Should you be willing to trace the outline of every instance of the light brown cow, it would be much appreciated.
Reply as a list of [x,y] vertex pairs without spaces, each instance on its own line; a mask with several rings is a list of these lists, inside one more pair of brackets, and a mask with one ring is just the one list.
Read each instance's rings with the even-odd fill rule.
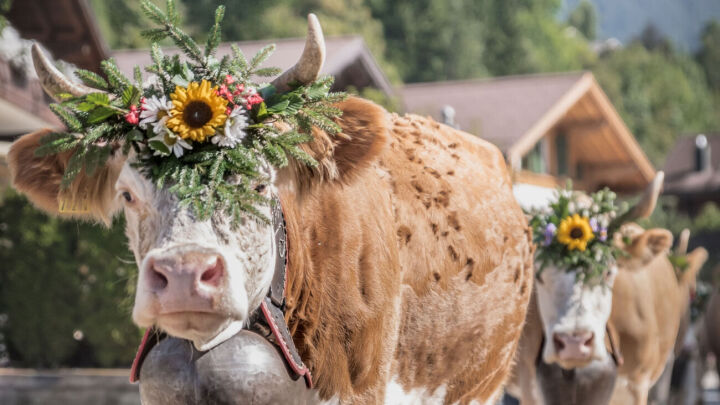
[[[619,368],[619,377],[611,404],[646,404],[649,389],[661,375],[668,357],[673,350],[681,319],[688,309],[690,292],[695,285],[696,276],[709,255],[704,248],[697,248],[687,255],[688,267],[679,274],[664,254],[672,245],[672,237],[668,230],[659,230],[652,238],[648,238],[644,250],[648,252],[657,252],[654,258],[636,262],[639,266],[631,272],[617,278],[613,290],[613,309],[610,320],[610,325],[618,334],[620,350],[626,362]],[[635,241],[654,230],[644,231],[637,226]],[[631,258],[628,265],[633,266]]]
[[[491,403],[498,397],[509,372],[532,288],[532,250],[528,225],[511,192],[511,181],[500,150],[485,141],[425,118],[391,114],[371,102],[352,98],[340,104],[342,133],[333,138],[318,130],[306,150],[322,164],[314,170],[295,162],[273,174],[276,180],[266,186],[266,193],[278,193],[287,223],[289,259],[286,320],[304,362],[309,366],[321,398],[346,403]],[[244,322],[268,290],[272,273],[273,236],[269,227],[249,220],[231,232],[227,219],[219,214],[207,221],[198,221],[165,190],[156,188],[118,153],[109,164],[93,177],[82,176],[71,190],[87,190],[94,219],[108,218],[123,208],[127,221],[127,233],[140,270],[134,318],[142,326],[154,325],[206,348],[231,324]],[[33,154],[44,131],[24,136],[11,147],[9,159],[15,187],[25,193],[38,207],[57,214],[60,175],[67,164],[68,155],[37,157]],[[204,286],[202,276],[212,266],[212,285]],[[197,281],[185,283],[181,274],[197,274]]]
[[[548,345],[557,352],[566,348],[552,336],[544,336],[543,305],[539,305],[537,295],[533,294],[526,324],[516,357],[517,361],[509,392],[520,398],[522,404],[565,403],[554,398],[543,398],[536,375],[538,360],[557,364],[566,369],[574,369],[578,375],[593,373],[600,374],[596,369],[607,360],[610,343],[604,332],[606,325],[613,335],[613,344],[619,347],[619,352],[624,358],[624,363],[620,365],[611,404],[646,404],[649,389],[661,374],[676,338],[681,317],[687,309],[689,293],[698,271],[707,258],[707,252],[700,247],[688,255],[689,267],[679,276],[666,256],[672,244],[672,236],[669,231],[662,229],[645,230],[633,223],[627,223],[621,229],[619,234],[626,238],[616,237],[614,242],[627,254],[617,259],[617,269],[608,269],[607,282],[613,287],[610,295],[590,287],[573,287],[579,290],[575,324],[582,325],[589,319],[603,324],[592,326],[601,331],[605,345],[600,353],[589,348],[584,363],[575,358],[572,365],[561,362],[562,356],[539,354],[548,352]],[[610,398],[612,385],[586,383],[590,387],[584,391],[590,395]],[[650,191],[642,203],[646,207],[637,211],[649,216],[663,180],[655,181],[654,197]],[[535,284],[537,289],[560,284],[545,277],[564,277],[564,275],[544,272],[542,281]],[[605,307],[604,300],[611,300],[611,309],[604,318],[598,316],[588,318],[592,312]],[[589,403],[592,398],[576,399],[579,403]],[[607,391],[593,393],[592,388]],[[593,370],[586,368],[592,364]],[[578,317],[587,317],[584,321]]]

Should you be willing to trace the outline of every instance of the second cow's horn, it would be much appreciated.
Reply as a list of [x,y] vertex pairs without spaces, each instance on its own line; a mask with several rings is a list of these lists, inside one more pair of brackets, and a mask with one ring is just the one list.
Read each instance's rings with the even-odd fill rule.
[[649,217],[653,212],[663,185],[664,177],[664,172],[658,171],[654,179],[648,185],[641,199],[624,214],[614,219],[610,224],[608,228],[608,233],[610,234],[618,229],[625,223],[633,221],[637,219]]
[[320,73],[325,59],[325,44],[321,26],[317,18],[314,14],[308,14],[308,31],[305,46],[302,55],[296,64],[276,78],[272,83],[279,92],[290,90],[290,84],[297,83],[302,85],[311,83],[316,80]]
[[60,94],[69,94],[73,96],[78,97],[95,92],[101,92],[101,90],[93,89],[89,87],[79,84],[73,82],[59,71],[48,58],[37,43],[33,43],[31,50],[32,58],[37,75],[43,88],[50,97],[57,101],[61,101]]

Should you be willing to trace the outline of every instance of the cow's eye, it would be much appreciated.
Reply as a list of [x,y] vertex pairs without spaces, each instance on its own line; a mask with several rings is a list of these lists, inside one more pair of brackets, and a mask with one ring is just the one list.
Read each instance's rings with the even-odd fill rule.
[[133,198],[131,193],[127,191],[123,191],[122,194],[122,195],[126,202],[130,203],[133,202]]
[[266,185],[264,184],[259,184],[254,187],[255,191],[262,194],[265,190],[266,189]]

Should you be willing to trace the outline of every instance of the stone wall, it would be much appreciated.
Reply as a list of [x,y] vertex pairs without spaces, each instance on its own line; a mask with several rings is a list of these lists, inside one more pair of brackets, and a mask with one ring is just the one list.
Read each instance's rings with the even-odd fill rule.
[[85,369],[46,370],[4,369],[0,368],[0,404],[7,405],[37,405],[54,404],[95,405],[99,404],[110,405],[136,405],[140,404],[138,385],[129,383],[129,370]]

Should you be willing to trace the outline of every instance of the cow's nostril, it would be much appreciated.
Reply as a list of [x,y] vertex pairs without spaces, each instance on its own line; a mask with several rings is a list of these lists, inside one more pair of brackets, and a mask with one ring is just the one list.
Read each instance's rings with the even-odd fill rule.
[[219,257],[215,262],[211,268],[205,270],[201,275],[200,279],[201,283],[209,285],[215,286],[219,285],[223,275],[223,266],[222,262]]
[[588,337],[586,339],[583,344],[583,346],[587,347],[591,347],[593,345],[594,337],[594,333],[590,333]]
[[164,290],[168,283],[167,277],[164,274],[160,272],[153,266],[149,268],[148,275],[148,279],[150,288],[154,291],[159,291]]
[[554,334],[553,337],[553,341],[556,351],[558,352],[562,351],[565,347],[565,345],[564,341],[560,338],[558,334]]

